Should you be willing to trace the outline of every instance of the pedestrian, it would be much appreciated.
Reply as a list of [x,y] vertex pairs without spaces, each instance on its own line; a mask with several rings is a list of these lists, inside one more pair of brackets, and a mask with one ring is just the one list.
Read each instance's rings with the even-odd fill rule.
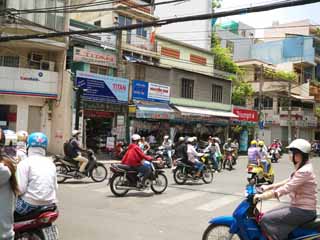
[[14,220],[15,198],[19,193],[17,181],[16,177],[16,170],[10,159],[3,155],[0,155],[0,210],[1,208],[0,215],[0,239],[7,240],[14,240],[14,233],[13,228]]
[[147,153],[150,149],[150,144],[146,141],[145,137],[141,137],[141,140],[139,142],[139,146],[144,153],[147,154]]

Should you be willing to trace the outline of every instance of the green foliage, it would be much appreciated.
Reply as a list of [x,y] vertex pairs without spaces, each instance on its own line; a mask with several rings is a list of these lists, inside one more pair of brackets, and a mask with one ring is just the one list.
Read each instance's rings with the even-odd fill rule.
[[281,71],[282,70],[274,71],[269,69],[265,69],[264,72],[264,76],[267,78],[277,80],[294,81],[298,80],[297,79],[297,74],[293,72]]
[[212,0],[212,8],[213,10],[217,8],[220,8],[221,6],[221,4],[222,0]]
[[246,100],[252,96],[254,92],[252,87],[250,83],[239,80],[239,78],[234,78],[233,82],[232,97],[232,103],[233,105],[244,106],[246,105]]

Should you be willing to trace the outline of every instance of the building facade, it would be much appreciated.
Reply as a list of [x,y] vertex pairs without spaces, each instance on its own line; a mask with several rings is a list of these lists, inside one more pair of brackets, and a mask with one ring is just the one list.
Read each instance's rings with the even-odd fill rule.
[[[46,133],[49,139],[49,151],[56,153],[61,152],[65,140],[70,137],[71,129],[71,98],[72,86],[69,75],[65,70],[65,66],[66,52],[68,44],[68,38],[62,38],[34,40],[10,41],[1,43],[0,50],[0,123],[1,127],[15,131],[24,130],[30,132],[40,131]],[[0,18],[2,26],[2,34],[7,36],[14,35],[45,33],[68,30],[68,15],[64,14],[37,14],[29,13],[17,18],[9,17],[5,15]],[[69,1],[54,0],[56,1],[24,1],[13,0],[11,1],[4,1],[2,8],[11,8],[23,10],[44,7],[63,7]]]

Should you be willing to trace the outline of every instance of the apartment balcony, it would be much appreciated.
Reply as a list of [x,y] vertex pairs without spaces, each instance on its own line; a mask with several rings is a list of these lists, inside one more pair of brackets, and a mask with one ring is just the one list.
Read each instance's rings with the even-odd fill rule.
[[158,18],[153,15],[153,11],[154,11],[152,6],[142,6],[145,5],[151,4],[147,1],[137,0],[125,0],[123,1],[118,1],[113,4],[113,7],[118,8],[116,11],[117,12],[120,14],[127,15],[129,15],[137,17],[138,16],[147,19],[154,19]]
[[59,82],[58,72],[43,70],[38,70],[25,68],[5,67],[0,66],[0,94],[11,95],[16,95],[37,97],[52,98],[56,98],[58,94],[58,80]]
[[[301,107],[291,107],[291,114],[293,115],[297,115],[306,117],[310,117],[314,116],[314,111],[311,109],[305,109]],[[281,107],[280,110],[280,115],[288,115],[288,107]]]

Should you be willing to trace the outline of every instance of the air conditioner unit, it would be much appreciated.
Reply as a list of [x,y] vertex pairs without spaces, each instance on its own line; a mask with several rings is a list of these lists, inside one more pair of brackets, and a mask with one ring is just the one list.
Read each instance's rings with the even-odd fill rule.
[[53,71],[55,70],[55,62],[52,61],[42,60],[40,62],[40,69],[44,70]]
[[35,63],[40,63],[43,58],[43,55],[36,53],[31,53],[30,58],[30,62]]

